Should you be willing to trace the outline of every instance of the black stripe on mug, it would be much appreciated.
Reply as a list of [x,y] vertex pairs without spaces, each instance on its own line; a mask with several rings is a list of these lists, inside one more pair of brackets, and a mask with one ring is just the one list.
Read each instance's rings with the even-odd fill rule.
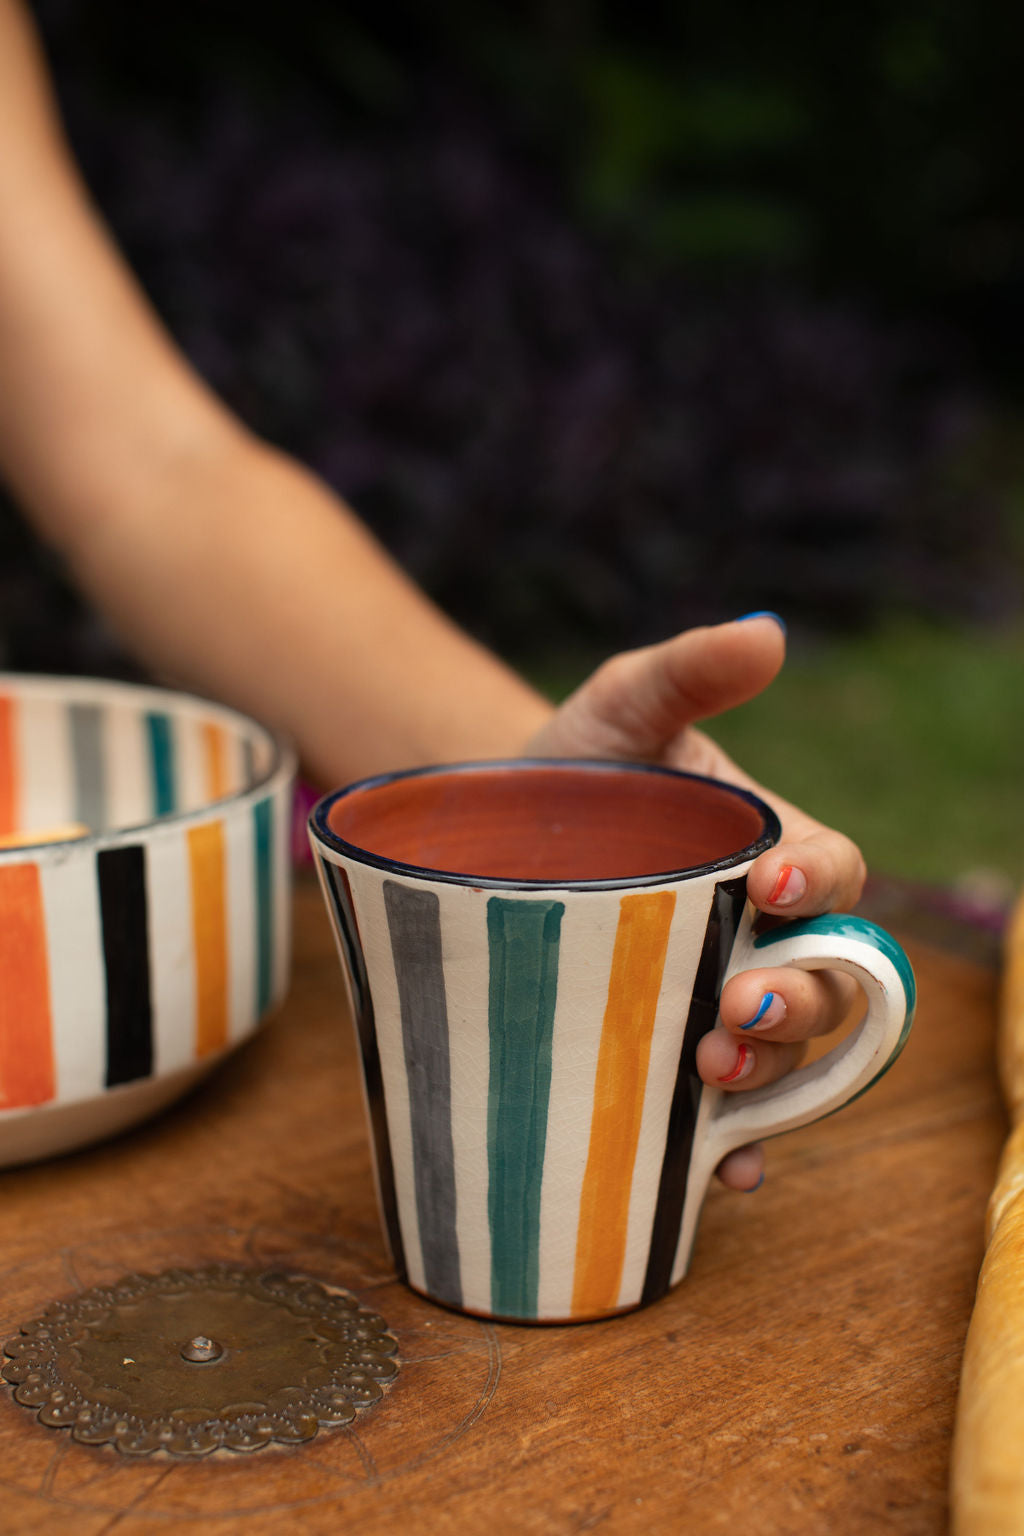
[[352,985],[355,1027],[362,1057],[365,1086],[375,1157],[383,1221],[399,1279],[407,1280],[406,1261],[398,1213],[382,1074],[373,1009],[348,877],[341,867],[325,860],[320,860],[331,899],[331,909]]
[[725,971],[746,900],[745,877],[716,883],[694,983],[671,1109],[641,1304],[650,1303],[668,1291],[679,1241],[696,1120],[703,1086],[696,1072],[696,1052],[699,1041],[715,1025]]

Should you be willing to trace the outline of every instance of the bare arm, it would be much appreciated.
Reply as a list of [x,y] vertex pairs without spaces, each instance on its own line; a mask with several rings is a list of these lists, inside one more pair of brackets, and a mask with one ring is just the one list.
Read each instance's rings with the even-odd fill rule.
[[[311,773],[325,784],[414,763],[521,753],[640,758],[751,782],[693,723],[741,703],[767,686],[783,662],[784,636],[771,617],[695,631],[606,663],[557,713],[493,656],[459,631],[403,575],[348,509],[308,472],[254,438],[233,418],[175,350],[94,212],[65,145],[36,39],[20,0],[0,0],[0,469],[43,537],[64,554],[72,573],[142,658],[169,679],[231,702],[291,735]],[[835,1026],[848,994],[826,976],[765,970],[734,978],[722,994],[723,1023],[702,1041],[698,1068],[705,1080],[742,1088],[768,1083],[791,1066],[804,1039]],[[785,841],[755,862],[747,886],[754,901],[770,913],[800,916],[855,902],[865,871],[851,842],[770,795],[782,817]],[[749,1148],[730,1155],[720,1172],[736,1188],[756,1184],[762,1155]],[[744,1032],[760,1020],[757,1042]]]
[[459,631],[406,578],[344,504],[310,473],[253,437],[232,417],[176,351],[96,215],[67,150],[33,29],[18,0],[0,0],[0,99],[5,103],[0,141],[0,470],[41,534],[64,555],[75,578],[149,665],[176,682],[228,700],[292,735],[313,775],[327,784],[383,768],[439,759],[514,753],[547,718],[551,708],[498,660]]

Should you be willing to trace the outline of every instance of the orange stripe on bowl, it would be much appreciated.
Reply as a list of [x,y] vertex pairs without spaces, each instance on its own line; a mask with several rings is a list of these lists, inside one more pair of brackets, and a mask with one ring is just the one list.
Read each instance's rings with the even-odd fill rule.
[[16,701],[8,696],[0,695],[0,836],[19,831],[18,800],[18,780],[16,750]]
[[39,870],[33,864],[0,865],[0,1108],[29,1107],[54,1099],[56,1088],[45,919]]
[[228,1042],[226,867],[223,822],[215,821],[190,828],[187,834],[190,870],[196,987],[196,1056],[201,1057],[224,1048]]
[[572,1313],[589,1315],[616,1308],[625,1255],[632,1177],[641,1124],[652,1038],[676,894],[671,891],[632,894],[621,899],[608,993],[598,1057],[589,1148],[582,1192],[574,1277]]
[[230,790],[226,739],[224,729],[212,722],[202,722],[202,736],[206,770],[207,792],[210,800],[215,800],[225,797]]

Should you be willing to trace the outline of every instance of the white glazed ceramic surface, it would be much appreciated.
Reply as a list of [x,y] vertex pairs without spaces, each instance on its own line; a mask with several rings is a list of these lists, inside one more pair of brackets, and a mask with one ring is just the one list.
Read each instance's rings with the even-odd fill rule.
[[[0,675],[0,836],[18,834],[21,845],[0,849],[0,1166],[66,1151],[127,1128],[178,1097],[251,1032],[286,990],[290,955],[290,820],[294,757],[261,726],[229,710],[171,691],[88,679]],[[74,840],[32,843],[32,834],[71,824],[88,829]]]

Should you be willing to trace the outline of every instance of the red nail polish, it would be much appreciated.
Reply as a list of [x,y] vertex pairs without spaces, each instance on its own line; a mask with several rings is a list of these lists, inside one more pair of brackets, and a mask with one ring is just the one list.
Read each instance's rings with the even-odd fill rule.
[[745,1073],[749,1061],[752,1056],[752,1049],[746,1043],[740,1043],[738,1047],[738,1058],[734,1067],[727,1075],[717,1078],[719,1083],[728,1083],[736,1080]]
[[793,866],[785,865],[780,870],[776,881],[766,900],[769,905],[778,903],[782,896],[793,872]]

